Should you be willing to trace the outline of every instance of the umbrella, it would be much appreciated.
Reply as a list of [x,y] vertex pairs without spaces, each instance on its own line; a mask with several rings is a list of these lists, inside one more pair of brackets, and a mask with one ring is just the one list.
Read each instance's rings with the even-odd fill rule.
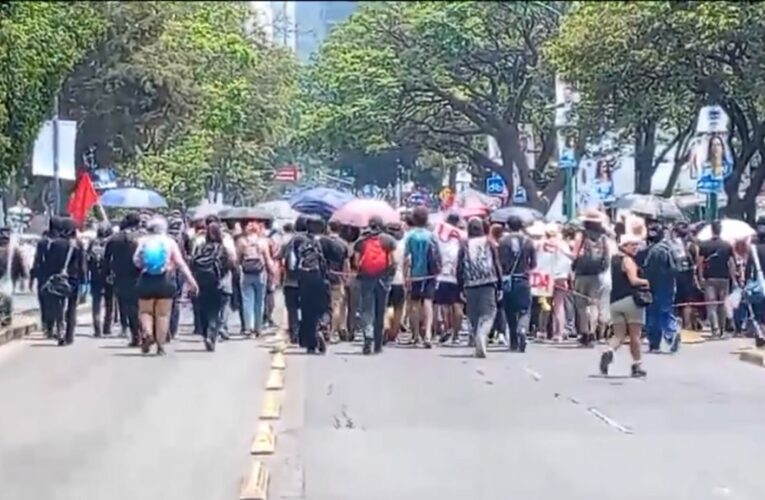
[[490,217],[490,222],[506,223],[511,216],[515,216],[520,218],[524,225],[529,225],[533,223],[544,219],[544,215],[539,211],[530,207],[520,206],[509,206],[507,207],[501,208],[493,212]]
[[254,207],[272,215],[275,219],[279,220],[294,221],[300,214],[298,211],[294,210],[286,200],[273,200],[275,201],[261,202]]
[[612,205],[612,208],[629,210],[636,214],[657,219],[672,220],[685,220],[685,216],[675,203],[668,199],[652,195],[634,194],[627,194],[616,199]]
[[304,214],[319,215],[327,219],[338,209],[354,199],[353,195],[333,189],[329,188],[318,187],[299,192],[290,197],[289,203],[292,208]]
[[231,207],[221,204],[204,202],[198,206],[191,209],[190,211],[191,217],[190,215],[191,220],[201,220],[206,218],[212,215],[218,215],[224,210]]
[[166,208],[167,204],[164,198],[159,194],[153,190],[128,187],[130,188],[117,188],[104,191],[100,197],[100,202],[104,207],[125,208],[142,208],[147,209]]
[[[756,234],[755,230],[744,221],[733,219],[723,219],[720,221],[721,225],[721,239],[732,243],[736,241],[743,240],[753,236]],[[706,224],[700,231],[697,236],[698,241],[706,241],[712,238],[711,224]]]
[[223,210],[218,214],[221,220],[261,220],[268,221],[273,220],[273,216],[264,210],[254,207],[232,207]]
[[357,227],[366,227],[369,223],[369,219],[373,216],[381,217],[384,224],[394,223],[400,221],[400,217],[397,211],[390,206],[387,202],[375,199],[356,199],[345,204],[333,214],[331,220],[347,225]]

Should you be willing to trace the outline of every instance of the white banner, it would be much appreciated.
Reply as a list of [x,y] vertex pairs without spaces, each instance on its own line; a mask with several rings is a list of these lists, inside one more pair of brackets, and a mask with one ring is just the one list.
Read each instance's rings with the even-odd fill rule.
[[[58,120],[58,173],[60,179],[74,181],[76,177],[75,160],[75,153],[77,130],[77,121]],[[34,145],[32,164],[32,176],[54,177],[54,133],[52,121],[46,121],[39,132]]]
[[531,293],[533,297],[552,297],[554,289],[554,269],[556,258],[555,248],[547,244],[546,240],[542,240],[537,243],[537,265],[529,274]]

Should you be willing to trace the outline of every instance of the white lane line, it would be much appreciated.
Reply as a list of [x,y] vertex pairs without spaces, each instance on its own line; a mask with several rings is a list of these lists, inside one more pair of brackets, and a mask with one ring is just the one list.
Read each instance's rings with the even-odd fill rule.
[[599,419],[608,425],[616,429],[625,434],[633,434],[633,431],[629,428],[624,426],[601,412],[597,408],[593,407],[589,407],[587,410]]
[[534,370],[527,366],[523,368],[525,372],[536,381],[540,381],[542,378],[541,374],[540,374]]

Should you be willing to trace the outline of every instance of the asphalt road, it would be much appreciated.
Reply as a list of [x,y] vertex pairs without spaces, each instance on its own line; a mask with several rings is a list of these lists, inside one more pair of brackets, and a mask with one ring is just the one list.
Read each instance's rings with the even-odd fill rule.
[[207,353],[198,338],[185,334],[170,346],[166,358],[144,357],[135,349],[125,347],[125,339],[93,339],[87,326],[79,329],[74,346],[61,348],[39,337],[0,346],[0,496],[4,500],[197,500],[228,500],[238,497],[239,483],[250,464],[249,448],[260,407],[260,401],[269,365],[268,351],[253,341],[235,340],[219,345],[216,353]]
[[271,498],[304,498],[308,500],[465,500],[548,499],[577,500],[699,500],[712,499],[761,500],[762,484],[759,468],[765,436],[765,370],[739,361],[731,352],[742,340],[684,346],[679,355],[648,355],[643,363],[649,374],[646,380],[629,379],[628,351],[619,351],[610,378],[597,376],[598,350],[532,345],[526,355],[494,352],[485,360],[474,359],[466,348],[445,347],[432,349],[388,348],[381,356],[363,357],[359,345],[337,345],[325,357],[287,356],[289,413],[283,421],[277,454],[273,459]]

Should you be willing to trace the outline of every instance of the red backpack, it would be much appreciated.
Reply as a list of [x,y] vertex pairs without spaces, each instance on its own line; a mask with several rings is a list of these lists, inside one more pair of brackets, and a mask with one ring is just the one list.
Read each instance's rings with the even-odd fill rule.
[[383,247],[381,239],[378,235],[373,235],[365,239],[361,247],[358,269],[360,274],[368,276],[378,276],[383,274],[389,267],[389,262],[388,253]]

